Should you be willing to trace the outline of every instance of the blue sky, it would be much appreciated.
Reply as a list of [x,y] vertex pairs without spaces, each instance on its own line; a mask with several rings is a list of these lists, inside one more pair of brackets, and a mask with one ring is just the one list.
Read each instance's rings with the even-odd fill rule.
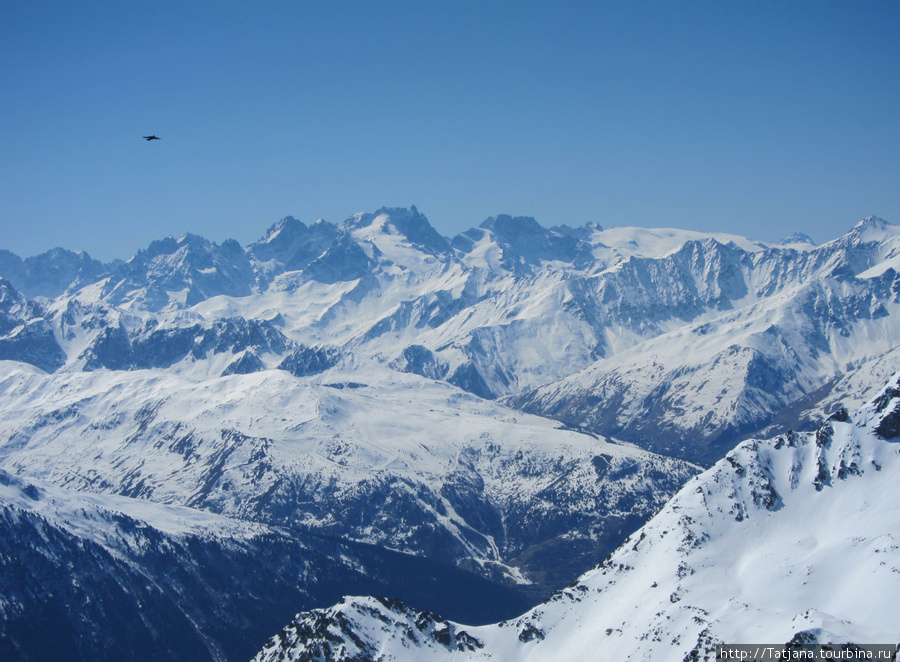
[[[110,0],[81,2],[2,0],[0,9],[0,246],[26,257],[59,245],[106,259],[128,257],[154,239],[193,231],[218,242],[231,238],[250,244],[281,216],[339,222],[357,211],[414,204],[447,236],[501,213],[533,216],[544,225],[598,223],[727,231],[769,241],[802,230],[819,242],[834,238],[870,213],[900,224],[900,2],[759,1],[591,2],[408,1],[248,2]],[[161,141],[141,140],[153,132]]]

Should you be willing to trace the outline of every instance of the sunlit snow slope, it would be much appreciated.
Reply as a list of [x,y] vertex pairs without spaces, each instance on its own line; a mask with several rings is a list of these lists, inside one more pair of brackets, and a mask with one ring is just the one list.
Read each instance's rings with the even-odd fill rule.
[[692,465],[557,427],[557,423],[508,409],[442,384],[372,364],[337,367],[314,377],[299,378],[279,369],[198,381],[156,370],[43,373],[22,363],[0,362],[0,395],[7,408],[0,422],[0,463],[10,473],[34,477],[70,489],[187,506],[243,519],[297,527],[470,567],[481,574],[545,589],[566,581],[609,551],[697,470]]
[[896,603],[900,585],[900,498],[896,489],[900,475],[900,378],[898,374],[879,396],[851,415],[841,410],[810,433],[789,433],[770,440],[747,440],[709,470],[691,480],[662,510],[599,567],[521,618],[491,626],[467,627],[387,601],[365,598],[351,598],[330,609],[301,614],[257,655],[256,661],[381,659],[388,660],[576,660],[589,659],[674,661],[715,658],[716,643],[892,643],[900,640]]

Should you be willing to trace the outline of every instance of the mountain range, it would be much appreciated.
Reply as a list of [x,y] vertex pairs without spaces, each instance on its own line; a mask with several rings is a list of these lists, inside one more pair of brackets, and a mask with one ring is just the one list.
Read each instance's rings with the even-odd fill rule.
[[183,371],[258,371],[278,366],[296,351],[295,372],[323,368],[350,354],[399,370],[450,383],[466,391],[593,432],[707,465],[727,452],[737,441],[784,418],[799,418],[807,427],[845,401],[842,382],[860,370],[888,376],[898,364],[893,355],[900,285],[896,271],[900,250],[897,227],[870,216],[841,237],[818,247],[802,236],[771,246],[736,236],[596,226],[543,228],[532,218],[497,216],[451,239],[441,237],[415,207],[357,214],[338,226],[321,221],[308,225],[289,217],[273,225],[259,241],[242,249],[233,239],[219,245],[194,235],[156,241],[129,260],[106,264],[60,249],[26,260],[0,251],[2,286],[0,357],[29,362],[46,371],[155,368]]
[[[333,618],[357,609],[428,616],[432,633],[513,618],[546,599],[606,558],[705,467],[721,467],[745,439],[806,439],[828,415],[861,407],[900,369],[900,228],[872,216],[821,247],[799,234],[772,245],[737,236],[664,229],[542,226],[530,217],[497,216],[455,237],[442,237],[415,207],[356,214],[339,225],[283,218],[250,246],[187,235],[156,241],[130,259],[104,263],[60,248],[26,260],[0,250],[0,499],[6,524],[0,547],[0,651],[22,659],[119,659],[130,641],[170,659],[247,659],[297,611],[327,608],[344,595],[382,595],[384,601],[344,602]],[[767,456],[740,462],[754,476],[773,460]]]

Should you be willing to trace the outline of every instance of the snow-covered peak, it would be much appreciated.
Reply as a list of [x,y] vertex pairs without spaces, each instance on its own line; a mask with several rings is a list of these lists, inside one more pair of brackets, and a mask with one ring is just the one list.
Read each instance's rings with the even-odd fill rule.
[[409,208],[382,208],[373,213],[357,213],[341,225],[351,231],[355,236],[379,243],[379,248],[383,248],[377,239],[378,235],[394,235],[404,240],[417,249],[433,255],[440,255],[448,252],[449,246],[448,241],[436,231],[425,216],[414,205]]
[[425,216],[413,206],[409,209],[401,208],[383,208],[373,213],[359,213],[342,223],[339,229],[339,242],[345,243],[344,252],[364,253],[368,260],[364,273],[359,273],[356,277],[370,275],[375,277],[386,276],[388,281],[400,277],[404,279],[411,276],[416,279],[426,273],[440,272],[445,266],[453,261],[449,243],[431,225]]
[[24,302],[24,298],[12,285],[7,279],[0,277],[0,310],[8,311],[14,306],[22,305]]
[[791,248],[803,250],[807,250],[814,247],[816,245],[813,239],[806,234],[801,232],[796,232],[780,240],[776,245],[780,247]]
[[314,260],[325,252],[335,242],[338,233],[337,227],[320,219],[309,226],[289,215],[272,225],[262,239],[247,247],[246,251],[253,261],[258,274],[257,278],[263,286],[282,273],[304,269]]
[[[452,244],[468,264],[482,268],[489,266],[517,276],[529,276],[543,269],[555,270],[559,269],[584,268],[591,260],[589,246],[580,236],[583,232],[573,229],[546,229],[531,217],[513,217],[508,214],[487,218],[478,228],[471,229],[455,237]],[[496,249],[485,252],[483,244],[485,239],[496,245]],[[492,253],[498,260],[485,263],[480,260]]]
[[301,233],[308,228],[305,224],[292,216],[286,216],[275,223],[267,230],[265,235],[260,239],[258,243],[263,244],[268,244],[278,240],[284,235],[296,235]]
[[14,287],[28,297],[38,297],[53,298],[103,277],[114,265],[104,265],[82,251],[75,252],[60,248],[54,248],[42,254],[22,260],[8,251],[0,251],[0,275],[10,281]]
[[254,657],[253,662],[292,662],[319,660],[330,662],[350,662],[354,660],[370,660],[397,659],[383,657],[384,647],[381,640],[385,632],[393,634],[390,648],[398,648],[421,660],[438,659],[485,659],[477,654],[485,645],[467,632],[467,628],[447,620],[434,613],[411,609],[398,600],[368,597],[348,597],[330,609],[317,610],[310,614],[301,614],[277,636],[269,640],[263,649]]
[[152,259],[160,256],[171,255],[179,251],[189,250],[190,251],[210,251],[214,247],[213,243],[201,236],[191,233],[185,233],[177,238],[170,236],[160,240],[156,240],[151,243],[147,249],[140,251],[134,259],[141,256],[147,259]]
[[855,225],[849,234],[860,243],[865,243],[882,242],[886,240],[900,235],[900,226],[895,225],[875,216],[868,216]]

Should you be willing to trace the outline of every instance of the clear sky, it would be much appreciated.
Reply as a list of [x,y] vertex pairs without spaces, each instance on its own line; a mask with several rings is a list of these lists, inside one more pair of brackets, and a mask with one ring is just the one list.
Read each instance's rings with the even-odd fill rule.
[[452,235],[499,213],[534,216],[541,224],[666,226],[732,232],[767,241],[801,230],[820,243],[840,235],[867,214],[900,224],[900,2],[804,0],[622,1],[362,0],[353,1],[0,0],[0,246],[27,257],[57,246],[86,251],[98,259],[127,258],[154,239],[193,231],[219,243],[230,237],[249,244],[282,216],[339,222],[357,211],[415,204],[443,234]]

